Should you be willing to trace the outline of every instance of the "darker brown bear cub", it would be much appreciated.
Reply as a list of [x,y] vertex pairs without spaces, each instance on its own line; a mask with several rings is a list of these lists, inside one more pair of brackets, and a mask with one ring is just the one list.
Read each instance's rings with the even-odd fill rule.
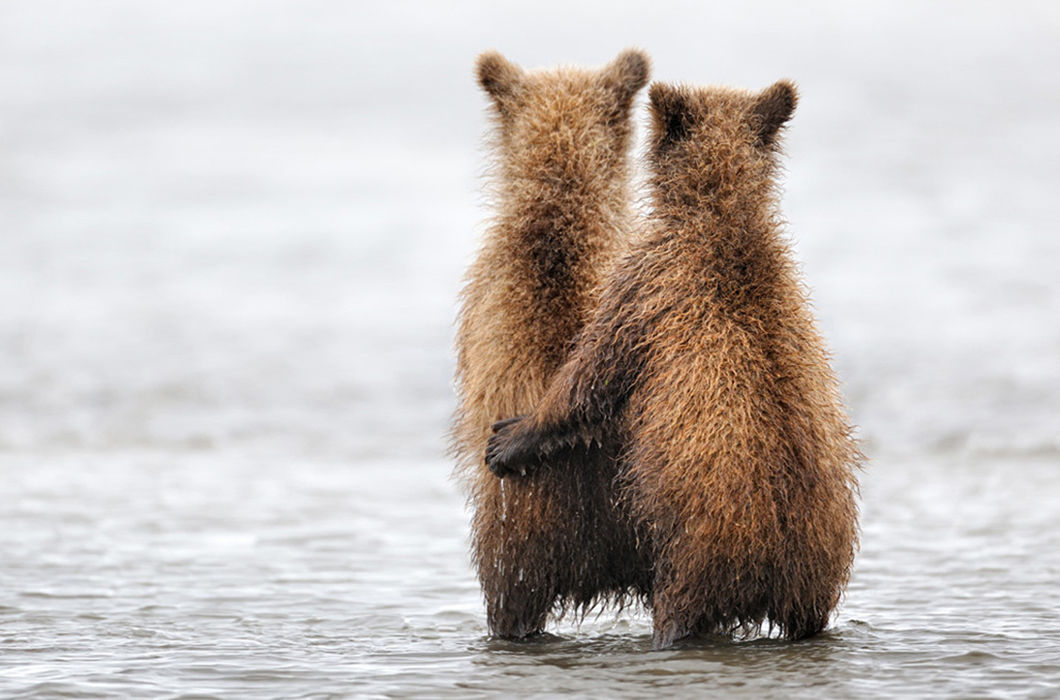
[[466,276],[457,336],[457,385],[460,401],[452,437],[459,470],[473,508],[472,553],[485,598],[489,630],[495,635],[517,639],[543,630],[548,614],[623,597],[631,588],[644,592],[651,568],[638,560],[630,521],[613,507],[613,470],[609,462],[574,470],[543,465],[534,481],[501,483],[481,461],[494,420],[533,409],[594,308],[602,278],[628,237],[633,222],[629,190],[628,157],[633,99],[648,80],[648,57],[628,49],[600,70],[563,69],[528,73],[491,51],[477,61],[478,81],[491,99],[496,126],[493,182],[497,212],[479,254]]
[[538,406],[527,417],[498,422],[486,452],[489,466],[500,476],[530,472],[529,476],[503,479],[510,484],[532,481],[542,459],[554,464],[575,448],[587,446],[618,456],[617,477],[621,501],[649,537],[654,570],[650,597],[656,648],[695,633],[754,631],[767,621],[792,640],[823,630],[846,585],[857,544],[856,468],[862,460],[843,409],[836,381],[780,226],[775,183],[779,132],[794,110],[797,95],[791,83],[779,82],[758,95],[725,89],[694,89],[657,84],[651,90],[653,129],[650,148],[654,210],[649,231],[612,273],[594,315]]

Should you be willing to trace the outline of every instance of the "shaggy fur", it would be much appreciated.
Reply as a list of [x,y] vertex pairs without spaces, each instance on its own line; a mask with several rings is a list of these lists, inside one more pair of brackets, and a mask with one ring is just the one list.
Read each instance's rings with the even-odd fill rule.
[[628,589],[649,580],[647,565],[636,560],[629,518],[618,515],[613,503],[611,461],[574,470],[543,467],[533,479],[503,482],[491,475],[482,459],[493,421],[534,408],[595,305],[604,272],[625,245],[632,222],[628,181],[628,153],[631,136],[631,110],[635,95],[648,81],[649,61],[642,52],[627,50],[600,71],[564,69],[529,74],[492,51],[478,58],[478,81],[491,98],[495,119],[495,216],[478,257],[466,275],[456,346],[459,404],[453,431],[453,451],[473,509],[472,552],[486,602],[488,627],[493,635],[517,639],[543,630],[549,611],[560,614],[573,607],[587,608],[601,599],[620,599]]
[[[651,91],[653,129],[650,151],[654,207],[652,228],[613,272],[595,314],[537,408],[525,418],[499,422],[486,452],[490,468],[502,476],[534,469],[543,458],[555,462],[571,450],[602,444],[604,453],[620,455],[621,498],[651,539],[654,575],[651,597],[656,648],[692,634],[754,632],[767,620],[792,640],[823,630],[846,585],[857,545],[856,469],[862,460],[846,417],[828,355],[809,310],[807,297],[781,231],[775,186],[778,133],[795,108],[794,86],[781,81],[758,95],[726,89],[693,89],[654,84]],[[503,479],[511,487],[524,482],[518,477]]]

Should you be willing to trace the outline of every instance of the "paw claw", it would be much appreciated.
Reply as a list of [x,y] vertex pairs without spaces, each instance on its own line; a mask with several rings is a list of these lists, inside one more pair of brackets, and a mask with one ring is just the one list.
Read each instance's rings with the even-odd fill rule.
[[494,422],[491,427],[492,432],[495,434],[507,427],[522,420],[525,416],[521,415],[517,416],[511,417]]

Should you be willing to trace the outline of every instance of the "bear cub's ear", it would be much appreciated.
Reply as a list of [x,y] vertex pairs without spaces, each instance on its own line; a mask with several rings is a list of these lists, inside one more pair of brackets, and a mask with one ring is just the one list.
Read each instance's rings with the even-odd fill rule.
[[512,99],[518,91],[523,77],[523,72],[521,68],[505,59],[498,51],[486,51],[479,56],[476,63],[476,71],[477,79],[480,85],[494,101],[495,105],[502,113],[506,112]]
[[684,139],[688,134],[691,123],[691,107],[690,96],[686,88],[662,83],[653,83],[649,92],[654,134],[657,147],[662,147]]
[[621,107],[628,108],[631,104],[634,96],[648,82],[650,70],[650,60],[645,52],[635,49],[626,49],[602,70],[602,77],[604,84],[614,91]]
[[798,98],[796,88],[790,81],[782,80],[764,90],[755,100],[752,108],[759,144],[763,146],[769,146],[773,144],[781,127],[790,119],[796,107]]

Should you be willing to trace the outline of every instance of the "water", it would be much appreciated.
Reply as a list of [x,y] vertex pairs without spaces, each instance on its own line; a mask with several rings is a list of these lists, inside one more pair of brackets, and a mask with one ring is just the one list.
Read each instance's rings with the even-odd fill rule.
[[[766,697],[1053,697],[1060,693],[1060,246],[1054,210],[1060,147],[1060,13],[1049,3],[800,5],[684,7],[668,16],[637,5],[541,3],[519,7],[206,2],[10,3],[0,5],[0,340],[0,481],[0,697],[276,697],[704,694]],[[656,78],[763,86],[784,75],[798,79],[804,96],[789,133],[785,211],[871,463],[863,478],[863,544],[849,591],[831,631],[806,642],[700,640],[651,653],[649,619],[637,610],[563,623],[529,645],[490,640],[466,550],[467,517],[441,450],[452,399],[450,338],[457,283],[480,231],[483,101],[470,76],[475,52],[493,45],[531,66],[564,60],[598,64],[632,43],[654,54]]]

